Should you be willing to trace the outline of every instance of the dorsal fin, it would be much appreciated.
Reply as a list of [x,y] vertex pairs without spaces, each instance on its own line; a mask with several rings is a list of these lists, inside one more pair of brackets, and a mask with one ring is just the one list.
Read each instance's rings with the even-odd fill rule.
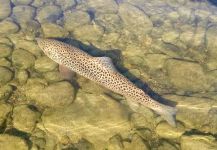
[[105,68],[113,71],[117,71],[113,63],[111,58],[107,57],[95,57],[95,60],[99,63],[103,65],[104,68],[105,66]]

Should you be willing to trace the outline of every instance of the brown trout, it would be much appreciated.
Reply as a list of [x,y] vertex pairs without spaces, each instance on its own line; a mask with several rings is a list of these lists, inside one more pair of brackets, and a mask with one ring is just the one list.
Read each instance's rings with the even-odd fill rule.
[[114,66],[111,59],[108,57],[94,57],[81,50],[77,48],[59,41],[51,39],[46,39],[36,38],[37,42],[39,46],[48,57],[60,65],[65,67],[105,87],[109,89],[114,92],[118,93],[128,98],[137,103],[145,106],[153,110],[164,118],[170,125],[174,126],[176,125],[175,118],[176,112],[176,108],[165,105],[158,102],[154,100],[149,96],[142,90],[137,87],[130,81],[124,76],[117,71]]

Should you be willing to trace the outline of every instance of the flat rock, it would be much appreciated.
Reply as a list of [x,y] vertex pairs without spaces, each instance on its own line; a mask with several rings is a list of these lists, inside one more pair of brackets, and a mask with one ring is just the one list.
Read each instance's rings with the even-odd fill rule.
[[13,51],[12,56],[12,61],[15,66],[21,69],[26,69],[32,67],[33,67],[35,60],[35,59],[34,55],[27,51],[22,49],[17,49]]
[[60,6],[61,6],[62,10],[65,10],[71,8],[71,7],[76,5],[76,1],[74,0],[56,0],[55,3]]
[[216,140],[215,138],[211,136],[196,135],[193,135],[189,136],[183,136],[181,139],[181,149],[184,150],[215,150],[217,149],[217,145]]
[[58,107],[65,106],[71,104],[74,99],[74,88],[70,83],[66,82],[60,82],[49,84],[48,86],[46,81],[38,78],[34,78],[36,79],[28,79],[27,84],[23,86],[23,92],[26,96],[28,98],[33,101],[38,105],[45,107]]
[[51,5],[47,5],[42,7],[38,10],[37,15],[37,17],[36,17],[40,23],[45,22],[54,22],[61,16],[62,12],[61,8],[59,6]]
[[0,134],[0,145],[1,149],[3,146],[4,150],[15,150],[13,149],[20,150],[27,150],[29,149],[27,144],[25,140],[20,137],[15,136],[6,134]]
[[6,121],[8,113],[12,111],[12,107],[8,104],[2,103],[0,103],[0,126],[2,126],[5,121]]
[[128,119],[128,114],[124,108],[117,102],[110,98],[106,96],[102,95],[96,96],[98,95],[83,93],[82,92],[77,94],[77,99],[72,104],[67,106],[63,108],[52,109],[48,109],[43,113],[42,118],[42,122],[45,129],[59,138],[64,137],[62,136],[67,135],[73,143],[76,143],[80,138],[84,138],[94,145],[95,149],[103,149],[109,138],[118,133],[120,134],[125,133],[130,129],[130,125]]
[[4,101],[8,99],[13,91],[13,90],[12,86],[8,85],[3,85],[5,86],[1,86],[0,89],[0,100],[4,100]]
[[217,105],[216,100],[206,98],[194,97],[181,96],[173,95],[165,95],[164,98],[177,102],[177,105],[176,105],[178,112],[177,110],[176,120],[182,122],[186,128],[196,129],[202,132],[211,133],[215,133],[217,130],[217,123],[216,114],[217,110],[216,107]]
[[34,7],[23,5],[19,5],[14,7],[13,8],[12,18],[17,22],[21,24],[26,23],[33,19],[35,16],[36,11]]
[[12,51],[12,47],[9,46],[5,44],[0,44],[0,58],[5,57],[7,57],[11,55]]
[[11,62],[5,58],[0,58],[0,66],[9,67],[11,67]]
[[94,1],[90,0],[85,1],[87,2],[87,5],[89,9],[92,9],[98,13],[116,13],[118,11],[118,7],[117,3],[113,0],[105,0],[107,1],[101,0],[96,0]]
[[52,71],[57,68],[58,64],[56,63],[46,56],[43,56],[39,58],[35,61],[35,65],[34,67],[37,71],[42,72],[47,72]]
[[11,13],[11,9],[10,0],[0,0],[0,5],[1,3],[0,8],[0,20],[2,20],[8,17]]
[[19,29],[18,25],[11,21],[7,20],[4,20],[0,22],[0,26],[1,26],[0,30],[0,34],[4,34],[2,35],[7,34],[15,33],[19,31]]
[[13,75],[12,71],[5,67],[0,67],[0,85],[3,85],[10,81],[13,77]]
[[78,10],[72,12],[70,11],[68,11],[64,12],[64,28],[65,28],[69,31],[74,31],[76,28],[86,24],[90,23],[90,17],[87,12],[82,11]]
[[147,15],[137,8],[132,5],[125,3],[119,5],[119,14],[121,18],[122,19],[125,26],[124,27],[130,31],[131,31],[135,34],[137,34],[137,36],[142,34],[143,35],[152,31],[153,25],[150,19]]
[[168,74],[168,77],[170,81],[175,87],[176,88],[180,90],[194,92],[205,91],[209,89],[210,85],[207,80],[206,74],[205,73],[200,65],[196,63],[178,60],[172,59],[170,59],[166,61],[166,66]]
[[28,5],[34,1],[35,0],[11,0],[14,5]]
[[156,128],[156,132],[161,138],[170,139],[176,139],[180,138],[185,131],[185,127],[178,123],[177,126],[178,127],[173,127],[168,124],[169,123],[163,122],[159,124],[158,124]]
[[[60,26],[56,24],[52,23],[46,23],[42,24],[42,29],[45,37],[53,38],[57,38],[58,37],[63,38],[67,36],[69,34],[67,30]],[[54,31],[56,32],[53,32]]]
[[127,150],[133,150],[131,149],[136,150],[149,150],[149,145],[139,136],[135,134],[134,134],[132,138],[130,143],[126,142],[124,142],[124,149]]
[[39,120],[40,114],[39,112],[33,109],[31,109],[31,106],[25,105],[20,105],[16,106],[13,110],[13,125],[15,128],[25,132],[29,132],[29,133],[33,131],[35,128],[36,124]]

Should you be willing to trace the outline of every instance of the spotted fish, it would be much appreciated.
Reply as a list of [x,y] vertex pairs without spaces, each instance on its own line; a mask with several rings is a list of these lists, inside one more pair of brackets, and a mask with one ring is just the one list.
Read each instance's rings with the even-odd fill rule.
[[64,66],[77,73],[105,87],[130,99],[135,103],[143,105],[153,110],[157,113],[161,115],[170,125],[175,126],[176,124],[175,120],[176,108],[164,105],[154,100],[150,97],[142,90],[137,87],[130,81],[124,76],[117,71],[114,66],[111,59],[108,57],[94,57],[77,48],[59,41],[51,39],[46,39],[36,38],[37,42],[39,46],[48,57],[60,65]]

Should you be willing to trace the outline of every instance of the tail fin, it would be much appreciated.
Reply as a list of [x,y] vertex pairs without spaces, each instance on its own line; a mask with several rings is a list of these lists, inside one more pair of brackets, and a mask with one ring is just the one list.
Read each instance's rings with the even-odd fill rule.
[[174,107],[167,106],[165,105],[161,105],[161,107],[155,111],[164,118],[171,126],[176,127],[175,114],[176,116],[177,109]]

